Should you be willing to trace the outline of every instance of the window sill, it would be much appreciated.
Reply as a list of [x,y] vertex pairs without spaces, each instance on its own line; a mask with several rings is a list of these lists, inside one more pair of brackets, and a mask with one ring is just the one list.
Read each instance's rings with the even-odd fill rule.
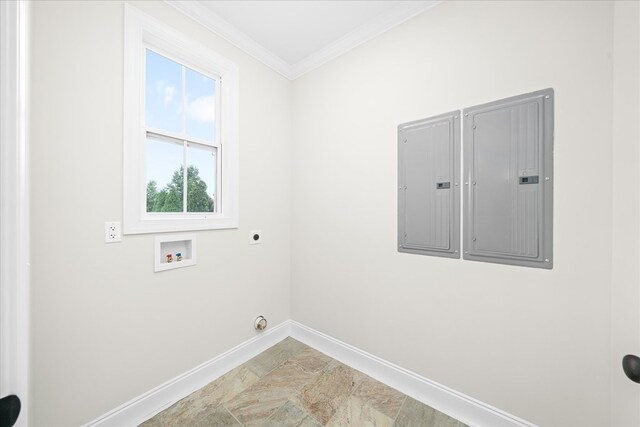
[[240,227],[236,218],[222,218],[218,217],[213,219],[166,219],[140,220],[133,222],[129,222],[125,221],[123,231],[125,235],[136,234],[142,234],[191,231],[223,229],[232,229]]

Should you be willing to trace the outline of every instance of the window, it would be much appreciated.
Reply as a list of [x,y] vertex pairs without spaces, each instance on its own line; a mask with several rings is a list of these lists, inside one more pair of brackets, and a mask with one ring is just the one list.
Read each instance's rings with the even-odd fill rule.
[[145,119],[146,141],[146,213],[187,212],[216,212],[218,191],[217,185],[220,181],[218,175],[221,149],[216,129],[216,98],[216,79],[202,74],[146,48],[145,53]]
[[237,65],[125,4],[124,159],[124,230],[126,234],[225,228],[238,227],[238,216]]

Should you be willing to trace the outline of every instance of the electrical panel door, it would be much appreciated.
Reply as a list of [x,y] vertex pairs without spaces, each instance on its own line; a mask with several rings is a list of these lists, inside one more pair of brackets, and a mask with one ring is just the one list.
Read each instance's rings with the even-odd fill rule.
[[465,204],[464,227],[464,259],[551,269],[553,265],[552,251],[553,125],[554,94],[552,88],[536,92],[464,109],[464,139],[465,161],[464,170]]
[[460,192],[459,172],[460,156],[460,110],[431,118],[403,124],[398,127],[399,194],[398,201],[398,237],[399,251],[420,254],[459,258]]

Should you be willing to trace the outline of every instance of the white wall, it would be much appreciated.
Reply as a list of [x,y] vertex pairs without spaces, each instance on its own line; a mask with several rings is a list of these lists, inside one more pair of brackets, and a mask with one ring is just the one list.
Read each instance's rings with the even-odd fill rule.
[[[135,2],[136,6],[239,64],[240,73],[240,230],[198,232],[198,266],[153,274],[153,235],[125,236],[120,244],[104,244],[103,222],[122,219],[122,153],[123,5],[119,2],[37,2],[33,3],[31,112],[32,260],[32,426],[76,426],[98,416],[254,336],[253,319],[263,313],[273,326],[289,318],[290,273],[291,133],[291,83],[163,3]],[[249,247],[249,229],[263,229],[264,244]]]
[[[294,128],[292,310],[294,319],[532,422],[551,426],[602,426],[610,424],[610,300],[612,233],[612,93],[613,2],[460,2],[444,3],[295,81],[293,96]],[[400,123],[548,87],[555,88],[554,270],[550,271],[397,253],[396,249],[396,126]]]
[[613,205],[612,308],[611,387],[612,393],[611,426],[640,426],[640,386],[628,380],[621,367],[621,361],[625,354],[640,354],[640,170],[640,39],[640,2],[616,2],[614,20],[614,92],[613,137]]

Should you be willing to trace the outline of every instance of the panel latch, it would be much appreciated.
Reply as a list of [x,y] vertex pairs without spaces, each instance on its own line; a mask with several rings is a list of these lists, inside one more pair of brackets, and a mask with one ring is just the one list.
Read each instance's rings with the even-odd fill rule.
[[436,184],[436,188],[439,189],[449,189],[450,187],[450,182],[439,182]]
[[535,184],[539,183],[539,176],[523,176],[519,178],[519,183],[522,184]]

